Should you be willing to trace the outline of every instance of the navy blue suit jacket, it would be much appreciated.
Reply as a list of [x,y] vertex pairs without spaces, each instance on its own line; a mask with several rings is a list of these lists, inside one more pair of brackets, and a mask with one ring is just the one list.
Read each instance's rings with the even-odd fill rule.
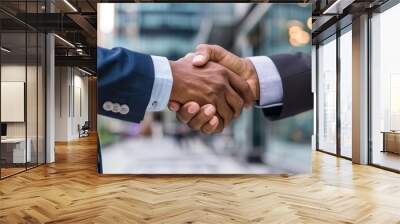
[[[99,114],[127,121],[139,123],[143,118],[150,99],[154,81],[154,68],[152,59],[150,55],[143,54],[135,52],[122,48],[104,49],[106,48],[97,47],[97,70],[98,78],[97,82],[98,96],[98,114]],[[103,105],[107,102],[117,103],[121,105],[127,105],[130,111],[126,114],[116,113],[104,109]]]

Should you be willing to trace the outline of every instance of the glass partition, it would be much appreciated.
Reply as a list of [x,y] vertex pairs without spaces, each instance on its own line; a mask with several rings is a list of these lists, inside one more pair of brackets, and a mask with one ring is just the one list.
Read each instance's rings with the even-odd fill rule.
[[333,36],[326,42],[319,45],[318,50],[318,86],[318,107],[319,105],[318,114],[318,149],[327,152],[336,154],[336,117],[336,97],[337,93],[336,88],[336,79],[337,75],[336,66],[336,36]]
[[[45,63],[46,57],[45,46],[46,42],[44,34],[32,27],[18,20],[7,14],[0,12],[0,19],[9,21],[6,23],[0,22],[0,44],[1,48],[0,67],[1,94],[0,101],[1,140],[0,149],[0,178],[4,178],[11,175],[21,172],[45,162],[45,68]],[[8,7],[15,10],[23,16],[25,12],[32,13],[39,13],[43,12],[44,1],[32,1],[27,3],[27,1],[0,2],[0,7]],[[16,24],[10,27],[10,23]]]
[[352,36],[351,25],[345,29],[340,37],[340,97],[340,155],[349,158],[353,157],[352,156]]
[[370,117],[371,123],[370,135],[372,143],[370,158],[372,163],[376,165],[400,171],[400,90],[400,64],[398,60],[398,52],[400,52],[400,44],[398,38],[398,29],[394,29],[398,26],[398,21],[400,21],[400,4],[399,4],[379,14],[374,15],[371,19],[372,38],[371,55],[372,63],[371,80]]
[[30,162],[30,150],[26,150],[29,143],[27,145],[27,138],[26,112],[25,108],[27,66],[26,65],[27,55],[26,40],[26,32],[14,32],[4,33],[1,34],[1,84],[1,121],[2,125],[1,154],[1,169],[2,178],[26,170],[26,161]]

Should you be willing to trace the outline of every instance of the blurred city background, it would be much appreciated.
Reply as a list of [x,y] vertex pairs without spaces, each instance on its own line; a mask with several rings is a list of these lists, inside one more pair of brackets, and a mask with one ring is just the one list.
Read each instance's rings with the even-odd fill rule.
[[[244,110],[241,116],[220,134],[207,136],[191,130],[175,118],[175,114],[166,110],[158,113],[148,113],[141,124],[130,123],[98,115],[98,131],[100,138],[104,173],[242,173],[298,173],[311,172],[311,137],[313,130],[313,112],[309,111],[287,119],[272,122],[263,117],[261,109],[253,108],[249,110]],[[121,47],[148,54],[164,56],[172,60],[178,59],[194,49],[200,43],[218,44],[242,57],[257,55],[268,55],[301,51],[311,54],[311,4],[239,3],[235,4],[227,3],[187,4],[175,3],[151,4],[147,3],[133,4],[121,4],[103,3],[98,5],[98,45],[106,48]]]

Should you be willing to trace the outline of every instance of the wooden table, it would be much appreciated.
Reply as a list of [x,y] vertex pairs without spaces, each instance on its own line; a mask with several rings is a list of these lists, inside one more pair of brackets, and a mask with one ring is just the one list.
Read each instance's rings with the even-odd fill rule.
[[398,154],[400,154],[400,131],[384,131],[383,134],[383,151],[381,152],[390,152]]

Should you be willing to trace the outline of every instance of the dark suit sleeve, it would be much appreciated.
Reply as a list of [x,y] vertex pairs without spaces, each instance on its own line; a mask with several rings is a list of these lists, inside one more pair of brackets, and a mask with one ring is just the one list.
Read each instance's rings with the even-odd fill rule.
[[302,53],[298,53],[294,54],[284,54],[269,56],[276,66],[282,80],[283,94],[282,106],[263,109],[263,111],[266,117],[272,120],[282,119],[309,110],[313,108],[313,98],[311,84],[312,86],[311,63],[311,59],[310,55]]
[[[143,54],[135,52],[122,48],[105,49],[98,47],[97,50],[97,70],[98,78],[97,82],[98,94],[98,114],[99,114],[131,122],[140,122],[143,118],[150,99],[154,80],[154,69],[152,60],[150,55]],[[124,114],[104,109],[104,103],[111,103],[127,106],[129,108],[129,112]]]

